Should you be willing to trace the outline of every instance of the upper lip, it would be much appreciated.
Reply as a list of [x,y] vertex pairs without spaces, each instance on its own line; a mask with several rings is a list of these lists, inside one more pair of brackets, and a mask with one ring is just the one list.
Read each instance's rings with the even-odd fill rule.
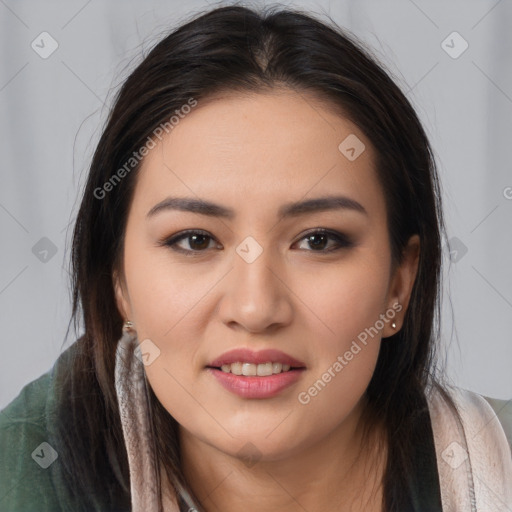
[[211,362],[208,366],[213,367],[221,367],[222,365],[240,362],[258,364],[269,362],[275,362],[289,365],[292,367],[302,368],[306,365],[300,361],[281,351],[274,349],[267,349],[258,351],[254,351],[246,348],[238,348],[226,352]]

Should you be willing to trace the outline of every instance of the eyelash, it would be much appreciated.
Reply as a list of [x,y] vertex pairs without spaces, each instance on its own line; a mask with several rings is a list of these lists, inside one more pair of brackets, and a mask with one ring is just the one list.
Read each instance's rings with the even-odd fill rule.
[[[323,254],[335,252],[344,248],[349,248],[354,245],[353,241],[346,235],[341,233],[323,228],[317,228],[304,234],[298,241],[298,243],[313,235],[325,235],[337,242],[337,247],[329,249],[316,250],[306,251],[309,252]],[[214,240],[214,239],[208,232],[200,230],[187,230],[166,239],[160,241],[158,245],[168,247],[175,251],[183,254],[187,256],[196,256],[207,251],[209,249],[199,250],[190,250],[177,247],[177,243],[194,235],[201,235]]]

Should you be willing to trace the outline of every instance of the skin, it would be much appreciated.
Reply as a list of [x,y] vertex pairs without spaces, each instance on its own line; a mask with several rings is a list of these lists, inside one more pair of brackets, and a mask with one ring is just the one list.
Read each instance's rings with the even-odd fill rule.
[[[381,511],[385,451],[362,445],[357,422],[364,407],[364,394],[374,371],[381,341],[400,329],[416,274],[419,250],[418,236],[411,237],[401,265],[393,269],[383,193],[374,166],[375,154],[370,142],[358,127],[313,96],[285,90],[254,94],[227,94],[198,104],[145,158],[139,174],[126,229],[122,271],[113,275],[120,314],[134,323],[139,341],[149,339],[160,349],[160,355],[145,368],[150,385],[165,408],[179,422],[184,474],[207,511],[314,511]],[[253,349],[276,348],[304,362],[307,368],[298,382],[271,399],[245,399],[226,391],[204,367],[223,353],[239,346]],[[397,302],[403,309],[395,315],[396,329],[389,323],[305,406],[296,398],[322,376],[359,335]],[[276,217],[281,204],[329,195],[344,195],[362,204],[367,214],[347,209],[314,212],[287,219]],[[168,196],[202,198],[235,210],[234,219],[221,219],[189,212],[164,210],[147,220],[147,211]],[[304,236],[315,228],[325,228],[349,235],[354,245],[326,253],[338,243],[329,237],[319,249]],[[182,239],[177,246],[197,253],[190,258],[158,242],[187,229],[205,230],[212,239]],[[366,149],[355,161],[349,161],[337,147],[351,133],[364,142]],[[247,236],[252,236],[264,250],[256,260],[248,264],[235,250]],[[256,453],[256,463],[249,467],[240,456],[250,445]],[[362,447],[365,455],[355,460]]]

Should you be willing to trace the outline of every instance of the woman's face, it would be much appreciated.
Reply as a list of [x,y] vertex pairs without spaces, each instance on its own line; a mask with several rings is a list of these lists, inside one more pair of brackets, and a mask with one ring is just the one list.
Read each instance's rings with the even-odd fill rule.
[[[402,265],[392,272],[384,196],[374,166],[375,152],[359,128],[310,96],[287,91],[273,94],[227,95],[193,108],[145,158],[139,173],[127,223],[121,283],[115,278],[118,305],[124,317],[134,323],[144,356],[148,380],[159,401],[180,424],[182,434],[233,456],[250,445],[259,456],[273,461],[307,448],[325,438],[350,427],[361,412],[362,398],[374,371],[382,337],[388,337],[400,328],[415,274],[417,247],[410,248]],[[209,202],[216,206],[194,210],[164,207],[169,198]],[[337,197],[335,203],[322,208],[312,200]],[[184,236],[173,245],[164,244],[187,230],[200,231]]]

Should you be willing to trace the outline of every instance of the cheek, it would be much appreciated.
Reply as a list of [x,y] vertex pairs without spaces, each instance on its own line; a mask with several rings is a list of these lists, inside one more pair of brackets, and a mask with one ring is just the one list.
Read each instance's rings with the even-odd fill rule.
[[314,364],[307,381],[302,388],[303,396],[302,404],[308,403],[308,411],[323,414],[335,403],[340,405],[338,412],[341,417],[354,406],[364,392],[372,377],[378,356],[381,340],[382,321],[379,316],[385,312],[388,281],[386,263],[375,259],[359,260],[352,264],[347,264],[337,272],[328,275],[316,274],[314,279],[310,277],[304,283],[304,289],[312,290],[307,296],[308,303],[319,317],[313,319],[309,329],[316,331],[315,347],[312,353]]
[[[138,339],[141,343],[148,339],[156,345],[158,355],[145,369],[149,383],[158,399],[167,410],[180,422],[185,422],[198,414],[198,404],[192,397],[201,395],[201,390],[196,387],[197,356],[202,338],[199,334],[205,319],[204,301],[216,280],[212,273],[191,271],[200,267],[191,263],[173,263],[165,248],[146,248],[140,242],[131,244],[127,238],[125,257],[125,272]],[[203,422],[207,422],[208,418],[204,417]]]
[[135,322],[139,335],[162,341],[172,337],[173,333],[179,327],[179,323],[195,310],[212,285],[214,276],[205,272],[203,277],[200,270],[207,267],[191,263],[178,263],[171,258],[167,249],[159,247],[146,247],[139,242],[130,244],[128,240],[126,246],[125,269],[127,282]]
[[351,261],[346,261],[337,268],[330,269],[326,268],[319,272],[311,273],[302,280],[301,291],[305,302],[318,317],[316,331],[322,331],[323,347],[329,349],[341,350],[362,332],[366,329],[374,326],[380,315],[385,310],[389,276],[385,262],[374,259],[366,259],[354,257]]

